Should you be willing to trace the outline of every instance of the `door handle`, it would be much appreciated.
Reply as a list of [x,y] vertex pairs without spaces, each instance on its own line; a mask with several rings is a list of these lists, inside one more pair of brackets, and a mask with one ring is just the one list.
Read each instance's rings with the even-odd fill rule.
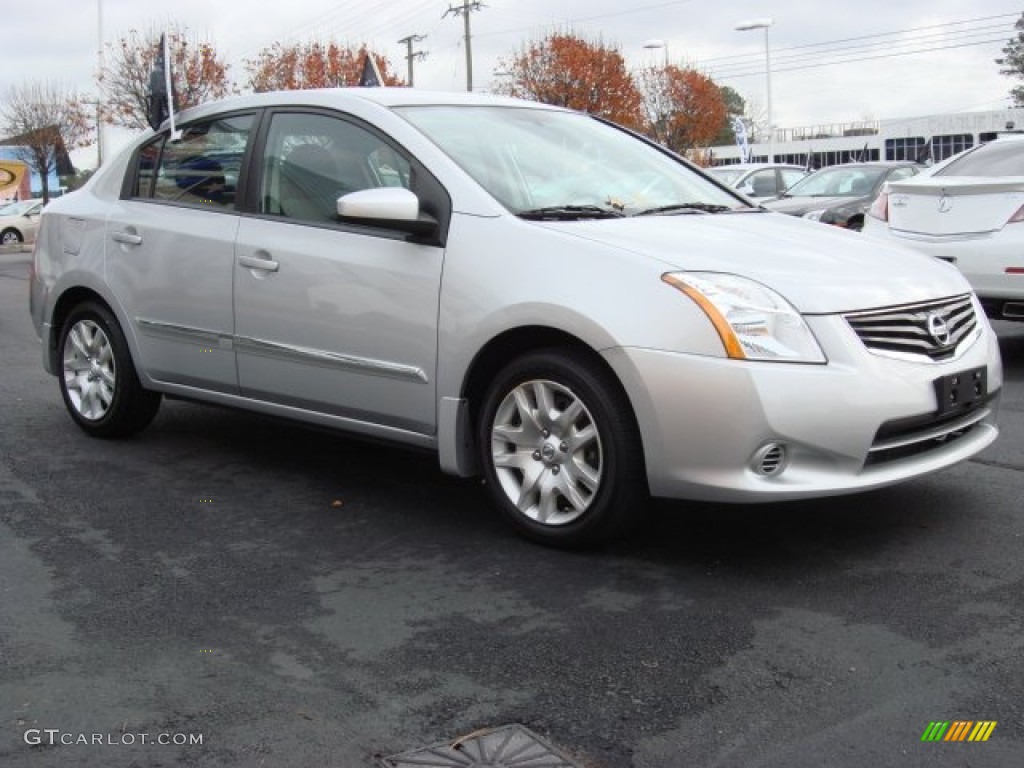
[[243,255],[238,257],[238,263],[244,267],[270,272],[277,272],[280,266],[279,263],[268,258],[264,258],[253,256],[247,256]]
[[143,241],[142,236],[128,232],[118,231],[112,232],[112,239],[117,242],[132,245],[141,245]]

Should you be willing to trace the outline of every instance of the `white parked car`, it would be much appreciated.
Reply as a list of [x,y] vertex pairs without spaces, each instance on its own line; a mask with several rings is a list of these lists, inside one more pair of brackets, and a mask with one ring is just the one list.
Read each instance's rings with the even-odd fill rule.
[[0,208],[0,244],[8,246],[34,242],[36,236],[43,207],[42,199],[34,199],[18,202],[9,203]]
[[741,192],[750,198],[758,201],[770,199],[782,194],[787,189],[807,175],[808,171],[800,166],[783,164],[751,163],[741,163],[712,167],[704,170],[723,183]]
[[1024,321],[1024,134],[1007,134],[961,153],[933,170],[912,179],[890,182],[873,204],[865,220],[864,234],[901,244],[954,264],[967,277],[989,315],[994,318]]
[[71,419],[90,436],[117,437],[143,429],[154,417],[164,394],[243,408],[431,450],[446,473],[483,477],[496,506],[520,532],[541,542],[571,547],[610,537],[643,517],[648,495],[739,502],[777,501],[855,492],[909,480],[968,459],[994,441],[1002,372],[997,341],[963,276],[947,264],[754,206],[660,146],[582,113],[514,99],[396,88],[366,88],[258,94],[199,107],[179,115],[180,138],[152,132],[100,168],[84,188],[47,206],[35,252],[29,300],[46,370],[55,376]]

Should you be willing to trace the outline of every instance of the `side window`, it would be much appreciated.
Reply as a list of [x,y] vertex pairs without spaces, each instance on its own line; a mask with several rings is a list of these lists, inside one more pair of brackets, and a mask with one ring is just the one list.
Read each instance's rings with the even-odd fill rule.
[[156,176],[156,170],[165,137],[161,136],[144,146],[140,151],[137,172],[135,178],[135,185],[131,196],[146,198],[152,197],[154,180]]
[[787,189],[805,176],[806,174],[800,171],[790,170],[786,169],[781,171],[783,189]]
[[895,181],[911,177],[917,174],[918,170],[912,167],[908,167],[904,168],[899,168],[891,171],[888,177],[888,180]]
[[752,188],[753,197],[765,197],[777,194],[777,185],[775,171],[774,169],[767,169],[753,173],[746,183]]
[[242,115],[192,125],[184,129],[181,138],[176,141],[160,140],[144,147],[140,153],[136,193],[139,197],[224,210],[235,210],[241,164],[253,119],[252,115]]
[[336,221],[337,199],[350,192],[377,187],[412,187],[411,166],[406,158],[394,148],[366,129],[344,120],[319,114],[281,113],[273,116],[264,152],[259,212],[301,221],[323,223]]

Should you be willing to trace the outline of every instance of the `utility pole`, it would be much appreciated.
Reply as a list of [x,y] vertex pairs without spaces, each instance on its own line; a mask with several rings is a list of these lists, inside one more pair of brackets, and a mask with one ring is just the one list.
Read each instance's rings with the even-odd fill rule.
[[413,52],[412,48],[414,43],[424,40],[426,36],[413,34],[397,41],[400,44],[405,44],[407,49],[406,58],[407,62],[408,86],[412,88],[414,84],[413,75],[413,61],[417,59],[422,59],[426,57],[426,52],[420,51]]
[[445,13],[442,18],[452,14],[456,16],[462,15],[464,19],[464,36],[466,55],[467,77],[467,91],[472,92],[472,64],[471,43],[470,20],[470,12],[481,10],[482,4],[477,0],[463,0],[462,7],[450,7]]

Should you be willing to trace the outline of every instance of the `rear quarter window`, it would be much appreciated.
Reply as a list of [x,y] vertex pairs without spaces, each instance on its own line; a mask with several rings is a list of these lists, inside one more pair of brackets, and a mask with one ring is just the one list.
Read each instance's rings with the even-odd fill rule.
[[958,159],[951,161],[949,165],[937,172],[935,176],[982,176],[995,177],[1024,176],[1024,140],[1012,140],[1008,141],[996,141],[982,145]]

